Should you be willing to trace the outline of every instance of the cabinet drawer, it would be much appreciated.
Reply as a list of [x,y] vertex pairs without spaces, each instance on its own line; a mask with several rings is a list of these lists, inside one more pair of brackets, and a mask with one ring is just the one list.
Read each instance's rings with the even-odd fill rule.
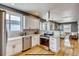
[[19,40],[15,40],[16,45],[17,44],[21,44],[22,43],[22,39],[17,39]]
[[7,42],[6,55],[13,55],[17,53],[17,52],[21,52],[22,50],[22,40],[20,39],[16,40],[9,41]]
[[17,53],[22,51],[22,44],[18,43],[20,44],[16,43],[18,44],[13,44],[9,45],[11,44],[7,45],[6,54],[7,55],[13,55]]
[[18,43],[22,44],[22,39],[18,39],[16,40],[9,41],[8,40],[7,45],[9,45],[20,44]]

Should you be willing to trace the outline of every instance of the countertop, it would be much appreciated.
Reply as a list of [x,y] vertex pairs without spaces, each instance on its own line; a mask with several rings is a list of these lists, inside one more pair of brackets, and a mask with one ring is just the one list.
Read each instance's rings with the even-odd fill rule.
[[[34,36],[41,35],[42,34],[31,34],[24,36],[20,36],[16,37],[8,38],[8,41],[16,40],[21,39],[24,37]],[[56,38],[57,37],[50,36],[49,38],[47,37],[41,36],[43,37],[40,36],[40,38],[45,38],[48,39],[52,38]]]
[[41,35],[39,34],[29,34],[31,35],[21,36],[9,38],[8,37],[8,41],[15,40],[22,39],[23,37],[27,37],[37,35]]
[[50,39],[47,37],[42,37],[44,36],[40,37],[41,38]]

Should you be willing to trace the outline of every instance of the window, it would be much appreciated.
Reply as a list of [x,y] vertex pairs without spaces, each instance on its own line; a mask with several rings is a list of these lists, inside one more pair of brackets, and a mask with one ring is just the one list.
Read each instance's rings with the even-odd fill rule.
[[6,14],[6,23],[7,31],[9,31],[9,14]]
[[20,26],[21,22],[20,17],[18,16],[11,15],[10,19],[10,23],[11,27],[10,28],[11,31],[18,31],[19,30],[20,31],[21,26],[20,28],[21,24]]
[[14,15],[10,14],[6,14],[6,23],[7,31],[21,31],[22,25],[22,23],[21,16]]
[[63,28],[64,26],[64,32],[71,32],[71,24],[64,24]]

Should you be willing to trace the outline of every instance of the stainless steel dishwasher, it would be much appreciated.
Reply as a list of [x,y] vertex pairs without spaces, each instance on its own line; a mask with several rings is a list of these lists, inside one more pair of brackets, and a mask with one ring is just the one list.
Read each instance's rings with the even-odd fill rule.
[[22,40],[22,51],[24,51],[30,48],[31,48],[31,36],[26,36],[28,37],[24,36]]

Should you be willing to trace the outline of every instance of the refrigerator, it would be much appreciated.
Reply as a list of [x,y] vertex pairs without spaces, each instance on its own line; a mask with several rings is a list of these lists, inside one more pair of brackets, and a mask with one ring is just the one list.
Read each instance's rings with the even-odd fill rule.
[[5,15],[6,17],[6,12],[2,10],[0,10],[0,56],[5,56],[6,54],[6,50],[7,40],[7,36],[6,33],[7,35],[6,28],[6,21],[5,17],[6,19]]

